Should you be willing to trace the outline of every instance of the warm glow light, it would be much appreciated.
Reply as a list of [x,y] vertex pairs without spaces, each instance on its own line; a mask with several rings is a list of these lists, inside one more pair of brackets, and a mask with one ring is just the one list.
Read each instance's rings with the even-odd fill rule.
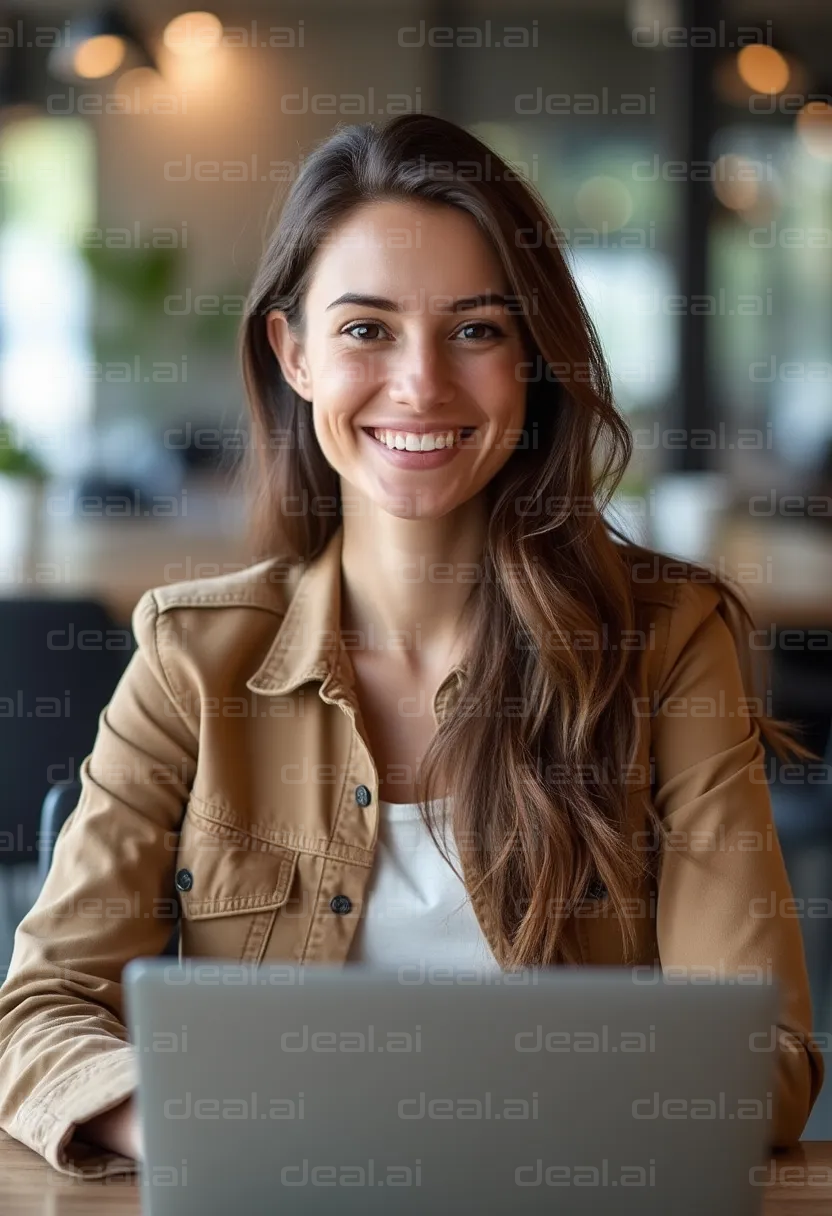
[[216,97],[217,90],[228,86],[233,79],[235,89],[240,89],[245,79],[245,73],[239,73],[239,57],[233,55],[229,47],[223,43],[210,52],[197,55],[182,55],[174,53],[162,43],[158,49],[159,69],[167,90],[187,96],[188,113],[195,113],[194,106],[211,103],[211,99]]
[[128,70],[119,77],[115,86],[115,95],[123,99],[124,113],[151,113],[156,98],[163,93],[164,82],[160,74],[150,67],[144,66]]
[[166,47],[175,54],[186,56],[202,55],[216,48],[220,43],[223,27],[218,17],[207,11],[186,12],[173,19],[166,27],[163,34],[163,41]]
[[758,201],[759,185],[757,180],[758,168],[746,158],[731,153],[719,157],[715,166],[714,192],[721,203],[727,208],[741,212],[750,209]]
[[789,80],[789,67],[784,57],[773,47],[761,44],[752,44],[744,47],[739,51],[737,58],[737,67],[742,80],[756,93],[777,94],[785,88]]
[[[729,104],[748,109],[749,99],[754,98],[751,107],[753,113],[762,114],[777,112],[777,101],[776,94],[753,87],[741,76],[740,70],[739,55],[732,54],[725,56],[717,62],[713,78],[715,91],[719,99]],[[788,75],[787,80],[789,95],[806,93],[808,87],[807,72],[802,62],[793,55],[781,53]]]
[[143,66],[131,69],[122,74],[117,81],[117,88],[129,91],[138,89],[142,93],[152,94],[164,83],[160,74],[150,67]]
[[100,35],[89,39],[80,44],[73,56],[73,67],[77,75],[86,78],[100,78],[111,74],[121,65],[126,53],[126,45],[121,38],[111,35]]
[[807,103],[799,112],[796,119],[796,128],[798,135],[811,155],[819,159],[832,161],[832,105],[825,101],[813,101]]

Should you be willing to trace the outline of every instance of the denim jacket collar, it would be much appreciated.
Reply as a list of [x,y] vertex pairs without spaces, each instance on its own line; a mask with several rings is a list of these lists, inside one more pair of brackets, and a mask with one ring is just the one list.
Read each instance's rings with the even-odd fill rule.
[[[323,549],[300,574],[294,594],[267,654],[245,686],[253,692],[270,695],[287,695],[308,681],[322,680],[319,695],[325,700],[357,706],[351,663],[344,645],[340,624],[341,614],[341,565],[344,529],[342,522],[326,543]],[[433,705],[434,719],[439,723],[460,691],[468,667],[464,659],[450,669],[437,690]]]

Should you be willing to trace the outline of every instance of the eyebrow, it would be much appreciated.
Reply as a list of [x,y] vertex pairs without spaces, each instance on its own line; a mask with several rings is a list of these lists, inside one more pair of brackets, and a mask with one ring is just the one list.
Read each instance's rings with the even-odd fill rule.
[[[396,313],[402,311],[399,305],[395,301],[382,297],[349,292],[343,294],[327,306],[327,311],[342,305],[349,304],[358,305]],[[508,302],[507,298],[499,293],[484,293],[486,294],[457,298],[449,306],[437,309],[438,312],[456,313],[491,306],[505,306]]]

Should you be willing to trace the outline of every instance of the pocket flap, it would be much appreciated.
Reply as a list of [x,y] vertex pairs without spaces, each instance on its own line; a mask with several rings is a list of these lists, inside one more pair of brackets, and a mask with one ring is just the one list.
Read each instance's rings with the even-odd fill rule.
[[181,829],[175,873],[176,887],[184,919],[195,920],[277,909],[283,905],[289,897],[298,857],[296,850],[264,841],[240,830],[199,817],[190,812],[186,815]]

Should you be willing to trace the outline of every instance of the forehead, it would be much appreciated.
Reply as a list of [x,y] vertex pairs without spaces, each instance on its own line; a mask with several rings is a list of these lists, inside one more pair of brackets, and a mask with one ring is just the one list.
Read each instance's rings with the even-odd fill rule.
[[420,289],[454,297],[509,290],[498,253],[470,215],[449,205],[387,201],[364,205],[335,227],[319,247],[315,257],[309,291],[310,303],[324,307],[343,292],[352,291],[385,296],[392,300]]

